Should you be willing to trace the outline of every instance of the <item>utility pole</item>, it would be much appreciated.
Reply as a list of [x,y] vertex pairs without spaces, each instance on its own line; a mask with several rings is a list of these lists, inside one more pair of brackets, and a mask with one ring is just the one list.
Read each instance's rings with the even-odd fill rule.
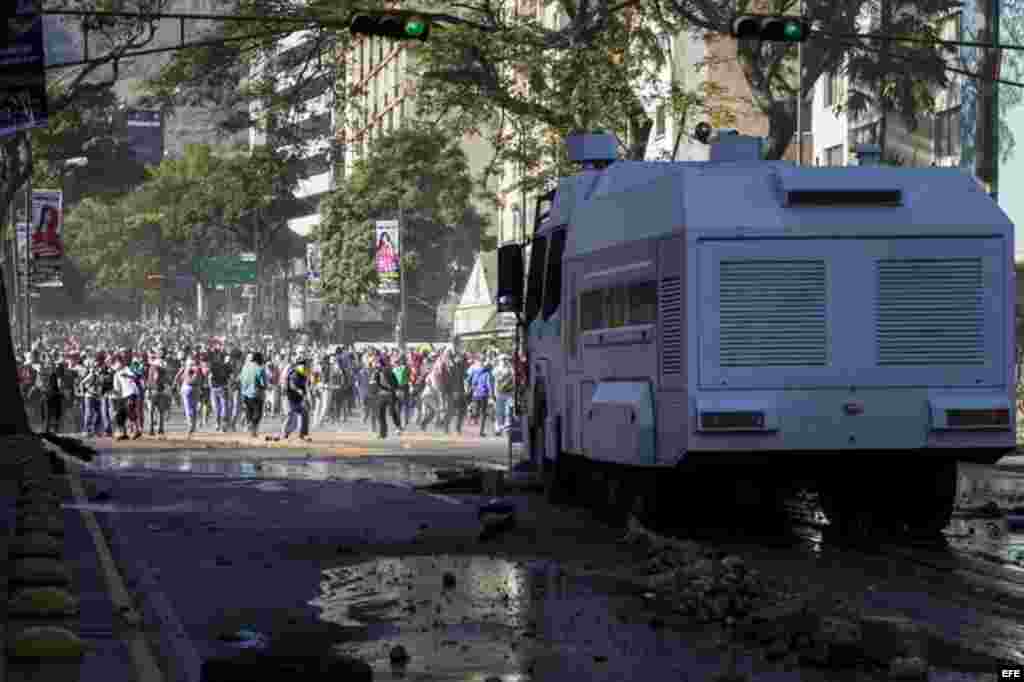
[[13,200],[9,208],[11,223],[12,236],[9,242],[8,257],[6,261],[9,281],[8,298],[9,313],[12,321],[12,339],[20,339],[22,327],[21,323],[18,275],[19,268],[17,247],[18,243],[17,222]]
[[[25,347],[30,350],[32,341],[31,312],[32,274],[31,270],[32,232],[32,183],[30,174],[26,182],[25,193],[25,214],[26,234],[25,267]],[[28,161],[27,168],[32,169],[32,150],[30,137],[25,132]]]
[[[802,118],[802,112],[804,100],[804,93],[802,87],[802,43],[797,43],[797,49],[798,65],[797,69],[798,87],[798,96],[796,116],[797,126],[797,146],[798,156],[797,165],[801,167],[803,159],[803,141]],[[804,11],[804,5],[803,0],[800,0],[799,13],[802,18]]]
[[398,324],[396,326],[396,343],[400,350],[404,351],[406,344],[407,298],[407,292],[404,262],[405,236],[404,213],[401,198],[398,200],[398,250],[400,282],[400,308]]

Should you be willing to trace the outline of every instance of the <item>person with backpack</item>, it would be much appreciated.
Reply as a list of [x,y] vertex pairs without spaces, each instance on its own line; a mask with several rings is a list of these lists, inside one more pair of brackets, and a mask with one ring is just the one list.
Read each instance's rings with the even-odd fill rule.
[[231,371],[228,383],[228,393],[230,409],[229,429],[234,433],[237,429],[237,424],[240,418],[245,419],[246,413],[243,412],[243,402],[241,392],[240,374],[246,359],[238,348],[233,348],[230,353],[229,366]]
[[[114,391],[116,398],[116,426],[122,431],[116,440],[128,440],[129,419],[133,422],[133,427],[137,425],[133,416],[137,408],[136,403],[138,399],[138,387],[134,373],[131,366],[117,359],[114,365],[115,372],[114,377]],[[136,438],[141,437],[141,430],[134,432],[131,437]]]
[[494,372],[495,386],[495,427],[496,435],[503,433],[508,427],[510,423],[511,409],[514,403],[515,378],[510,359],[507,355],[502,355]]
[[228,362],[229,358],[215,353],[210,361],[209,378],[209,393],[216,420],[216,432],[227,432],[230,420],[230,405],[227,392],[231,373],[231,368]]
[[377,401],[376,416],[379,438],[384,439],[388,434],[387,419],[389,412],[399,434],[404,433],[398,409],[398,403],[399,387],[397,379],[388,361],[387,355],[382,352],[377,355],[376,364],[371,384],[376,391]]
[[246,420],[251,438],[255,438],[258,434],[260,424],[262,417],[268,383],[268,379],[264,364],[263,354],[259,352],[252,352],[249,356],[239,375],[240,389],[246,412]]
[[411,371],[404,354],[398,356],[397,362],[392,371],[394,376],[397,387],[395,398],[396,408],[401,420],[403,426],[409,423],[409,410],[411,402]]
[[443,358],[437,358],[426,373],[423,390],[419,398],[421,407],[420,418],[419,422],[421,430],[425,431],[442,412],[443,404],[443,389],[445,384],[446,368]]
[[165,424],[166,416],[169,411],[171,402],[168,371],[163,358],[153,354],[148,370],[146,383],[147,385],[146,400],[150,426],[149,436],[165,435]]
[[339,388],[336,376],[337,370],[334,365],[332,356],[328,355],[322,358],[320,373],[320,382],[318,386],[319,398],[316,415],[316,427],[320,428],[336,400]]
[[86,373],[82,380],[81,388],[85,398],[85,422],[84,431],[88,437],[101,437],[103,430],[101,368],[95,359],[88,363]]
[[288,440],[297,425],[301,440],[309,440],[309,419],[307,405],[310,372],[309,368],[310,364],[308,358],[303,357],[288,369],[286,376],[286,385],[285,396],[289,406],[288,416],[281,435],[282,439]]
[[448,350],[447,368],[445,386],[445,398],[447,406],[443,424],[445,433],[449,435],[452,420],[455,419],[455,431],[461,435],[467,407],[466,392],[466,378],[468,370],[465,358],[460,354]]
[[175,386],[180,386],[181,400],[185,410],[185,415],[188,426],[188,433],[190,437],[195,433],[198,419],[199,399],[199,392],[203,379],[200,369],[192,357],[188,357],[184,365],[179,371],[174,380]]
[[108,438],[113,436],[114,421],[117,403],[117,399],[115,395],[114,371],[105,353],[101,353],[97,359],[100,365],[99,375],[101,394],[101,406],[103,421],[103,431]]
[[472,393],[472,400],[475,406],[475,412],[478,416],[480,429],[479,433],[480,437],[485,437],[490,401],[494,393],[494,382],[493,369],[490,362],[484,362],[477,372],[473,376],[471,389]]
[[53,364],[47,378],[47,383],[43,403],[43,419],[44,431],[51,433],[60,433],[63,420],[66,388],[65,384],[68,379],[65,373],[65,366],[61,361]]

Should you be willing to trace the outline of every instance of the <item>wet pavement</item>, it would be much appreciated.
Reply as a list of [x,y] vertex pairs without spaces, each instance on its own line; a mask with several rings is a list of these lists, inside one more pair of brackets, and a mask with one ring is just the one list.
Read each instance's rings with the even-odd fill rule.
[[[476,466],[501,468],[506,454],[496,446],[475,455],[424,448],[411,451],[397,441],[371,456],[327,456],[315,447],[286,456],[267,448],[158,450],[131,449],[132,442],[101,444],[89,485],[105,493],[88,504],[114,540],[114,552],[130,583],[150,586],[175,612],[192,653],[164,652],[165,659],[199,660],[247,646],[351,653],[373,665],[376,679],[471,680],[710,680],[730,656],[721,627],[677,620],[668,628],[653,614],[667,605],[633,584],[578,569],[582,560],[609,568],[627,566],[627,551],[614,545],[621,531],[604,526],[581,511],[552,512],[535,499],[513,498],[530,525],[489,545],[478,542],[480,496],[428,494],[411,487],[440,480],[444,471]],[[880,549],[877,556],[860,557],[829,546],[819,533],[807,552],[761,537],[721,536],[721,550],[740,552],[778,574],[794,576],[793,589],[846,598],[877,614],[910,614],[933,625],[930,681],[994,679],[981,658],[939,644],[941,636],[955,640],[960,630],[1011,660],[1024,662],[1024,610],[1019,609],[1022,583],[1003,573],[966,579],[959,555],[974,557],[1010,572],[1024,538],[1011,511],[1024,493],[1024,469],[960,468],[960,515],[947,530],[953,554],[939,552],[931,568],[897,564]],[[755,680],[885,680],[887,672],[870,668],[839,670],[797,664],[791,656],[775,662],[750,647],[735,653],[735,666]],[[393,667],[389,653],[400,643],[410,655],[405,667]],[[242,630],[257,634],[253,640],[227,641]],[[977,515],[988,503],[988,519]],[[445,573],[455,578],[446,589]]]
[[440,479],[437,471],[460,470],[472,468],[506,468],[496,462],[464,457],[435,457],[425,460],[412,455],[354,458],[326,458],[315,455],[296,457],[270,456],[263,450],[249,450],[233,451],[230,457],[206,450],[184,451],[172,453],[106,453],[98,455],[93,464],[99,469],[176,472],[246,478],[356,481],[365,480],[412,486],[437,483]]

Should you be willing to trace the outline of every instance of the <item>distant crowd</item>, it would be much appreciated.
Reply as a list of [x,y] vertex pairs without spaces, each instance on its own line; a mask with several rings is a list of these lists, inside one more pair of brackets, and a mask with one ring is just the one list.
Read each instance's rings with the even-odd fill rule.
[[30,417],[44,430],[81,432],[90,437],[142,438],[163,435],[173,409],[181,410],[190,435],[211,427],[223,433],[245,427],[253,438],[259,435],[263,415],[288,416],[281,429],[270,437],[308,439],[310,429],[366,427],[386,439],[390,422],[398,433],[410,428],[435,429],[461,434],[468,424],[482,436],[503,434],[511,422],[516,391],[526,386],[526,366],[521,357],[492,349],[471,355],[447,344],[425,344],[403,350],[391,345],[296,343],[267,336],[235,338],[202,334],[189,324],[161,325],[134,322],[89,320],[72,322],[38,322],[31,348],[18,348],[18,378]]

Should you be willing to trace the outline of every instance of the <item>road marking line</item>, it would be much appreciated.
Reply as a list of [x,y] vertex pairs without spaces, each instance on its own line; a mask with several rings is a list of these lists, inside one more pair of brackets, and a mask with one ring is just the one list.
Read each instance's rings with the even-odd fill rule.
[[[81,508],[80,513],[96,548],[105,581],[118,618],[124,610],[135,611],[132,599],[118,570],[102,531],[93,512]],[[121,634],[121,639],[127,645],[134,669],[136,682],[164,682],[164,677],[141,631],[136,629]],[[72,462],[67,464],[71,488],[77,505],[88,504],[88,501],[78,475],[77,463]],[[59,453],[63,458],[68,457],[63,453]]]

